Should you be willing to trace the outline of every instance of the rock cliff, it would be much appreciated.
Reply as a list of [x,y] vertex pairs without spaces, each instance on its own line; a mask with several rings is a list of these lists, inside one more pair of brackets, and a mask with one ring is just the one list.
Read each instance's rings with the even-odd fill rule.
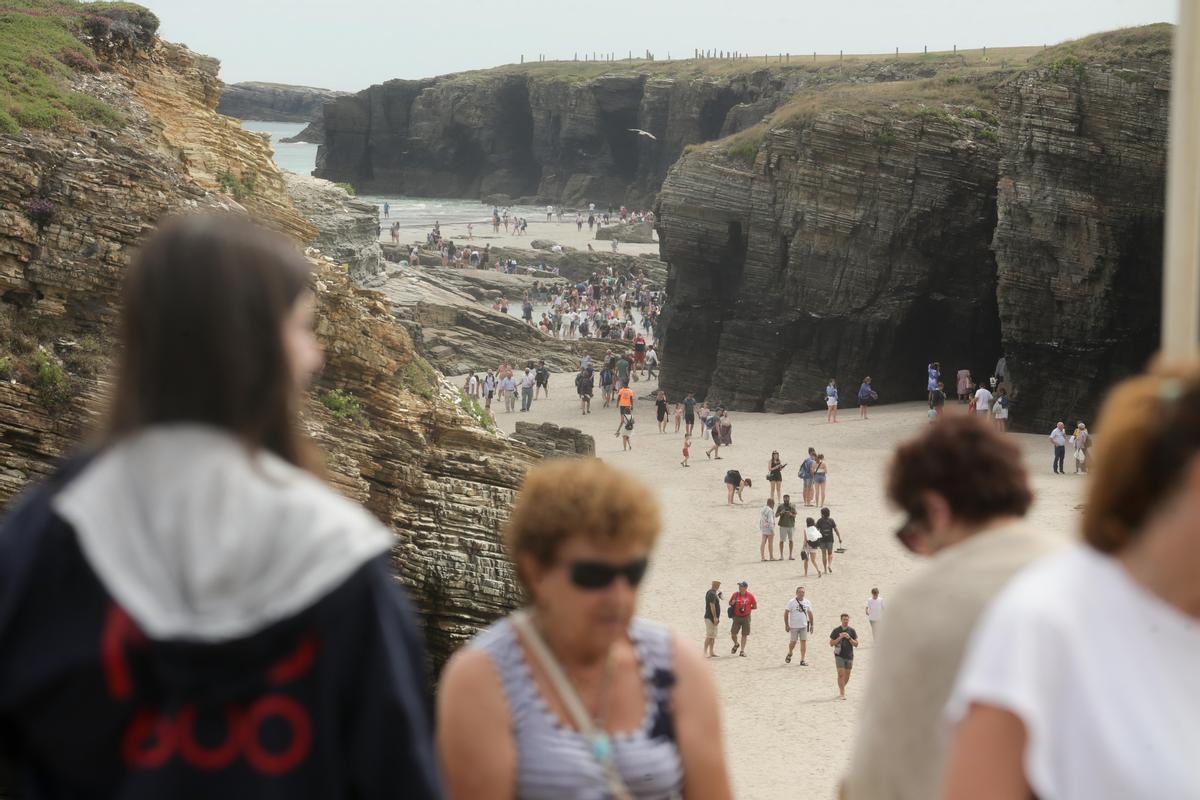
[[1016,398],[1011,417],[1019,429],[1040,429],[1063,417],[1091,416],[1105,386],[1144,363],[1157,333],[1170,27],[1151,26],[1101,35],[1052,49],[1023,69],[796,95],[763,126],[687,153],[670,172],[660,195],[659,236],[669,270],[662,385],[672,394],[691,390],[739,409],[785,411],[820,408],[827,378],[837,377],[846,406],[867,374],[884,401],[923,398],[926,362],[940,360],[948,387],[959,367],[989,377],[1000,354],[1006,352]]
[[998,220],[992,243],[997,263],[999,315],[1011,381],[1020,398],[1018,419],[1027,427],[1047,431],[1058,421],[1093,420],[1105,387],[1142,368],[1158,342],[1161,312],[1161,275],[1170,61],[1166,36],[1137,35],[1112,36],[1109,48],[1084,49],[1080,57],[1064,52],[1046,66],[1026,73],[1000,87],[999,102],[1003,119],[998,189]]
[[[150,37],[134,49],[103,53],[104,69],[74,75],[71,87],[110,104],[122,122],[0,135],[0,505],[52,469],[56,459],[76,444],[95,420],[110,386],[108,376],[120,278],[137,244],[165,214],[196,209],[241,209],[301,242],[313,242],[318,231],[295,210],[264,140],[214,111],[219,93],[215,61]],[[525,471],[540,455],[494,432],[418,354],[386,297],[354,286],[344,265],[314,254],[319,333],[327,359],[303,416],[306,426],[328,454],[330,479],[339,490],[364,504],[397,533],[393,555],[400,579],[410,588],[428,638],[432,663],[437,668],[463,639],[519,601],[498,533]],[[47,1],[38,14],[59,13],[66,7]]]
[[[393,80],[329,102],[324,108],[325,139],[318,152],[316,176],[353,184],[361,192],[479,198],[495,195],[576,204],[650,206],[668,170],[688,145],[735,133],[753,125],[799,89],[849,82],[883,82],[936,74],[952,65],[948,60],[900,61],[894,63],[810,64],[796,57],[785,64],[757,65],[746,62],[543,63],[460,74],[422,80]],[[653,139],[629,129],[645,130]]]
[[261,82],[241,82],[225,86],[217,108],[217,112],[243,120],[294,122],[309,123],[321,115],[324,103],[347,93],[320,88]]
[[283,176],[288,193],[296,209],[318,232],[308,243],[347,267],[351,278],[360,286],[379,278],[384,271],[384,256],[378,237],[378,210],[375,205],[352,197],[342,188],[325,180],[285,172]]

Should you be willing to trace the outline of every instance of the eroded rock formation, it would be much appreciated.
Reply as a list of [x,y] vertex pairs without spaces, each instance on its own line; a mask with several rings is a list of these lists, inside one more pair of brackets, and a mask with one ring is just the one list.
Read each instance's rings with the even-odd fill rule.
[[[246,209],[264,223],[308,243],[318,234],[295,210],[264,140],[214,112],[219,92],[215,62],[157,39],[108,63],[109,70],[76,78],[76,88],[102,98],[125,117],[122,125],[0,136],[0,471],[0,504],[5,504],[29,482],[47,474],[95,420],[106,396],[120,278],[140,240],[168,213],[200,209]],[[418,354],[386,297],[354,286],[345,267],[323,257],[315,258],[318,331],[327,359],[303,416],[305,424],[327,453],[331,482],[394,528],[396,573],[409,588],[420,613],[435,668],[466,637],[518,602],[516,586],[497,535],[526,469],[540,458],[535,451],[490,431]],[[353,398],[352,412],[328,400],[335,389]]]
[[1004,117],[998,198],[998,221],[993,241],[998,271],[998,298],[1004,346],[1023,426],[1048,430],[1058,421],[1093,420],[1105,387],[1142,368],[1158,343],[1161,306],[1164,184],[1170,65],[1164,45],[1155,56],[1121,59],[1117,64],[1063,64],[1030,71],[1002,87],[999,100]]
[[888,120],[880,116],[833,113],[771,132],[752,166],[720,156],[684,159],[670,174],[661,196],[660,240],[670,268],[662,385],[673,396],[690,390],[739,410],[799,411],[820,407],[827,379],[835,376],[850,395],[864,376],[871,375],[882,397],[895,400],[922,392],[926,361],[936,353],[947,363],[994,364],[1000,345],[995,306],[995,267],[988,245],[995,220],[996,146],[992,127],[981,121],[952,121],[936,117]]
[[323,103],[347,93],[327,89],[265,82],[241,82],[224,86],[217,108],[217,112],[243,120],[294,122],[308,123],[321,116]]
[[375,205],[352,197],[342,188],[325,180],[284,172],[283,176],[288,193],[297,210],[317,231],[317,236],[307,243],[346,266],[351,277],[358,285],[365,285],[380,277],[384,271],[384,256],[378,237],[378,210]]
[[1057,419],[1091,418],[1107,385],[1142,366],[1155,345],[1158,328],[1170,26],[1161,25],[1103,34],[1053,49],[1029,67],[982,88],[976,106],[950,101],[913,108],[895,97],[885,105],[850,91],[806,108],[765,128],[760,140],[735,137],[685,155],[671,171],[660,195],[659,235],[670,270],[662,384],[671,395],[692,390],[735,408],[785,411],[821,408],[827,378],[838,378],[844,405],[851,404],[861,378],[870,374],[883,401],[923,398],[926,362],[939,359],[949,387],[956,369],[969,368],[978,379],[990,376],[1000,353],[1007,353],[1014,399],[1011,421],[1018,429],[1048,429]]
[[565,428],[550,423],[534,424],[517,420],[512,438],[521,442],[545,457],[576,457],[580,456],[591,457],[595,456],[595,443],[593,437],[573,428]]
[[[890,81],[936,73],[948,65],[935,61],[838,65],[802,63],[798,57],[786,64],[740,69],[721,61],[675,65],[663,62],[639,65],[535,64],[418,80],[393,80],[329,102],[324,109],[325,139],[318,152],[316,176],[353,184],[359,191],[423,196],[484,198],[493,195],[555,203],[646,206],[652,203],[665,174],[689,144],[716,139],[754,125],[797,90],[848,81]],[[646,130],[654,139],[629,130]]]

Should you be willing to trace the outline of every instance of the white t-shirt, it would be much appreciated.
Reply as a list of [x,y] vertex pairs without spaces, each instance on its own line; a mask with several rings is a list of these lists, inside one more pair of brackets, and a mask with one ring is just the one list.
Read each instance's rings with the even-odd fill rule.
[[945,712],[951,724],[962,719],[973,702],[1008,710],[1023,721],[1027,736],[1023,767],[1032,789],[1039,797],[1057,800],[1124,800],[1128,798],[1200,798],[1200,623],[1136,584],[1117,560],[1078,544],[1019,573],[997,597],[976,628]]
[[976,404],[976,412],[980,413],[984,413],[988,411],[992,400],[992,394],[987,388],[980,387],[975,394]]
[[870,597],[866,601],[865,607],[868,620],[874,622],[878,622],[882,620],[884,609],[884,602],[882,598]]
[[788,603],[786,607],[788,614],[788,625],[790,629],[797,629],[806,627],[808,623],[808,619],[807,612],[811,612],[812,607],[811,603],[807,598],[802,601],[798,601],[794,596]]
[[1066,446],[1066,436],[1065,431],[1056,427],[1050,433],[1050,437],[1054,445],[1059,446]]
[[521,383],[523,388],[533,388],[535,381],[535,377],[533,373],[527,373],[521,378]]
[[822,538],[820,531],[814,526],[808,526],[805,530],[805,537],[807,542],[811,545],[816,545]]

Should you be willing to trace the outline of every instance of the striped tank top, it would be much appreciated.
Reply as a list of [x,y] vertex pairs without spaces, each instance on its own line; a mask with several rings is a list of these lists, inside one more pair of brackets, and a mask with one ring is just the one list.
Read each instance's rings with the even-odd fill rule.
[[[515,797],[519,800],[604,800],[607,796],[607,782],[604,770],[593,756],[590,743],[578,732],[562,724],[541,696],[512,624],[506,617],[479,634],[471,644],[487,653],[502,681],[509,709],[518,757]],[[675,682],[671,634],[662,626],[635,616],[628,631],[639,660],[647,704],[644,720],[636,730],[612,736],[614,761],[631,795],[638,800],[664,800],[681,797],[683,768],[676,742],[669,696]]]

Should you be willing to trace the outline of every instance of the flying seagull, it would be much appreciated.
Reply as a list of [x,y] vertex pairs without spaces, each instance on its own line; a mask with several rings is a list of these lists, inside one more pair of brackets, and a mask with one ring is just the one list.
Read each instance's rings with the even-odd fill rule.
[[627,129],[627,130],[649,138],[652,140],[656,140],[655,136],[647,131],[639,129]]

